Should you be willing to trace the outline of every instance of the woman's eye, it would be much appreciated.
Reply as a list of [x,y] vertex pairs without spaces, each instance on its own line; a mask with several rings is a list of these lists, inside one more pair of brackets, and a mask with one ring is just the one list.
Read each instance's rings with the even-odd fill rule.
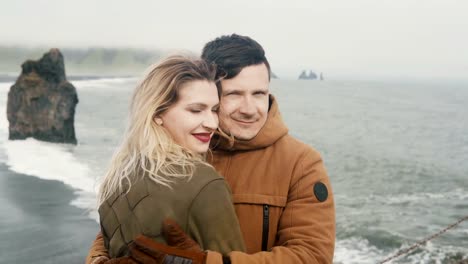
[[200,113],[201,111],[202,110],[194,109],[193,109],[188,110],[192,113]]

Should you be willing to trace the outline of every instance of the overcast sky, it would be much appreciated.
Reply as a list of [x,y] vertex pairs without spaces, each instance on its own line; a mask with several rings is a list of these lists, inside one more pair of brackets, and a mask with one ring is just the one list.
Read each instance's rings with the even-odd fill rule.
[[61,47],[70,46],[79,47],[98,46],[137,47],[178,50],[189,50],[199,53],[206,42],[220,35],[234,33],[251,36],[262,44],[266,51],[274,72],[285,78],[296,78],[302,69],[312,69],[331,78],[351,77],[362,78],[431,78],[468,79],[468,0],[331,0],[327,1],[299,0],[278,1],[242,0],[223,1],[219,0],[166,1],[90,0],[69,1],[65,0],[0,0],[0,44],[43,45]]

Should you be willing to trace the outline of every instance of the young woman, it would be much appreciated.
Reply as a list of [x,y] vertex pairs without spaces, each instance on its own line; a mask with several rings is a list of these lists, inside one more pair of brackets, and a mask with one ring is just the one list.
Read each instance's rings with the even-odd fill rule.
[[218,125],[217,111],[219,106],[218,91],[214,81],[215,69],[201,60],[195,60],[180,56],[173,56],[164,60],[152,68],[135,90],[130,107],[129,123],[122,143],[116,152],[102,182],[98,196],[101,230],[108,253],[112,258],[124,256],[128,253],[128,246],[138,234],[142,234],[160,242],[165,243],[160,233],[162,221],[167,218],[174,219],[204,249],[214,250],[226,254],[235,250],[245,251],[245,247],[227,184],[203,158],[208,149],[210,140]]

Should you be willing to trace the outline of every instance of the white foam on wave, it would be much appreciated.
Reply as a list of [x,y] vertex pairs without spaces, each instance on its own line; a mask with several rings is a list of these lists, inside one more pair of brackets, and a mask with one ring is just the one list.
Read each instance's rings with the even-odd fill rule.
[[20,140],[8,141],[4,143],[4,147],[7,157],[6,163],[12,171],[24,174],[36,176],[43,179],[60,181],[79,190],[93,192],[94,181],[89,176],[89,169],[87,165],[80,162],[75,158],[71,152],[75,146],[44,142],[29,138],[25,140]]
[[6,158],[5,152],[3,149],[4,141],[5,143],[8,139],[8,122],[6,113],[7,111],[7,101],[8,93],[9,89],[13,83],[9,82],[7,83],[0,83],[0,161],[1,163],[5,163],[7,156]]
[[2,72],[1,75],[12,77],[16,77],[18,76],[18,72]]
[[[385,252],[369,244],[368,240],[358,237],[346,238],[348,239],[338,240],[336,243],[334,258],[334,264],[369,264],[380,263],[380,262],[396,255],[401,250],[405,250],[411,245],[405,242],[401,247],[390,252]],[[436,245],[430,241],[425,244],[414,251],[413,251],[393,259],[393,260],[388,263],[406,263],[410,264],[433,263],[445,263],[449,260],[453,260],[454,256],[468,256],[468,249],[455,246],[445,246]]]
[[85,210],[87,213],[89,218],[96,221],[98,224],[99,222],[99,214],[97,208],[97,198],[95,192],[78,191],[76,192],[78,196],[78,197],[71,202],[71,206],[72,205]]
[[129,86],[123,86],[120,84],[129,83],[135,83],[138,81],[138,77],[121,77],[117,78],[106,78],[90,80],[79,80],[71,81],[71,82],[78,90],[87,89],[93,89],[91,90],[98,89],[100,90],[105,89],[114,90],[119,87],[126,88],[124,89],[132,88],[134,87]]
[[384,253],[373,245],[370,245],[369,241],[363,238],[354,237],[341,240],[337,240],[335,248],[334,261],[335,264],[372,264],[377,263],[381,260]]
[[[465,257],[468,256],[468,250],[465,248],[454,246],[440,246],[429,241],[414,251],[407,254],[407,256],[404,255],[396,259],[400,261],[399,263],[419,264],[422,263],[435,263],[439,264],[446,263],[450,260],[450,263],[455,263],[454,257],[461,255]],[[410,245],[405,243],[397,250],[385,258],[392,256],[398,251],[407,249]]]
[[436,193],[424,192],[408,194],[401,194],[397,196],[381,197],[384,198],[383,202],[390,205],[400,204],[407,203],[415,203],[426,202],[429,200],[438,200],[442,199],[451,200],[458,200],[463,201],[468,199],[468,192],[467,192],[461,188],[459,188],[446,192]]
[[450,191],[437,193],[435,192],[422,192],[408,193],[406,194],[400,193],[397,195],[392,194],[388,195],[383,195],[371,194],[367,196],[363,197],[353,197],[353,199],[349,199],[348,195],[340,194],[335,195],[336,200],[340,200],[342,204],[349,205],[362,204],[372,202],[376,202],[387,205],[397,205],[409,203],[410,204],[415,204],[426,203],[431,200],[439,200],[462,201],[460,202],[468,201],[468,193],[465,189],[461,188],[457,188]]
[[390,205],[409,203],[425,202],[428,200],[435,200],[444,198],[447,194],[443,193],[434,193],[420,192],[422,193],[403,194],[396,196],[392,196],[386,197],[386,203]]

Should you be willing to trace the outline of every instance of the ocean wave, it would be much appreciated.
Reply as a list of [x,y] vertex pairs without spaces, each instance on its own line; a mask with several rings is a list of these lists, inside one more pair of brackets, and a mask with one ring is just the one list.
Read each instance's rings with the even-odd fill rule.
[[118,88],[130,89],[129,88],[133,89],[133,86],[123,85],[120,84],[131,83],[135,83],[137,82],[139,78],[137,77],[120,77],[116,78],[106,78],[90,80],[81,80],[71,81],[71,82],[78,90],[89,89],[96,89],[96,88],[101,90],[103,89],[110,90]]
[[24,140],[20,140],[8,141],[3,144],[7,158],[6,163],[9,168],[14,171],[23,174],[36,176],[42,179],[60,181],[76,189],[89,192],[94,192],[94,181],[89,175],[89,169],[87,165],[77,160],[71,152],[74,146],[69,145],[44,142],[31,138]]
[[99,214],[97,208],[97,203],[96,194],[94,193],[83,191],[77,191],[78,197],[71,202],[71,206],[72,205],[78,208],[85,210],[89,218],[95,220],[98,224],[99,222]]
[[391,205],[414,204],[427,203],[428,201],[435,200],[465,201],[468,200],[468,193],[465,189],[461,188],[457,188],[447,192],[426,192],[404,193],[400,193],[397,195],[392,194],[382,195],[373,194],[366,196],[357,197],[353,196],[351,200],[348,195],[340,194],[336,194],[335,197],[341,204],[349,206],[361,206],[362,204],[373,203],[377,202],[377,203],[385,205]]
[[381,260],[384,252],[376,247],[370,244],[368,240],[360,237],[354,237],[345,239],[338,240],[335,247],[334,262],[336,264],[374,264]]
[[5,152],[3,147],[4,143],[8,140],[8,122],[6,113],[7,111],[7,100],[9,88],[11,87],[12,83],[10,82],[8,83],[0,83],[0,162],[5,163],[7,156],[6,158]]
[[407,203],[417,203],[422,202],[426,203],[429,200],[437,200],[441,199],[454,200],[458,200],[462,201],[468,199],[468,193],[460,187],[449,192],[434,193],[428,192],[423,192],[408,194],[402,194],[402,195],[386,197],[385,199],[385,203],[391,205]]
[[[456,263],[463,259],[468,259],[468,250],[460,247],[452,246],[446,246],[436,245],[430,241],[413,251],[407,254],[404,254],[396,259],[389,263],[405,263],[409,264],[432,263]],[[394,256],[400,250],[405,250],[411,245],[405,244],[398,249],[384,257],[382,260]]]
[[[392,257],[400,251],[406,249],[411,245],[406,243],[390,252],[382,250],[369,243],[369,241],[361,237],[354,237],[337,241],[335,249],[334,262],[336,264],[370,264],[379,263],[388,258]],[[460,247],[452,246],[446,246],[436,245],[429,241],[425,244],[416,250],[398,257],[387,263],[401,263],[410,264],[433,263],[457,263],[461,260],[468,259],[468,250]]]

